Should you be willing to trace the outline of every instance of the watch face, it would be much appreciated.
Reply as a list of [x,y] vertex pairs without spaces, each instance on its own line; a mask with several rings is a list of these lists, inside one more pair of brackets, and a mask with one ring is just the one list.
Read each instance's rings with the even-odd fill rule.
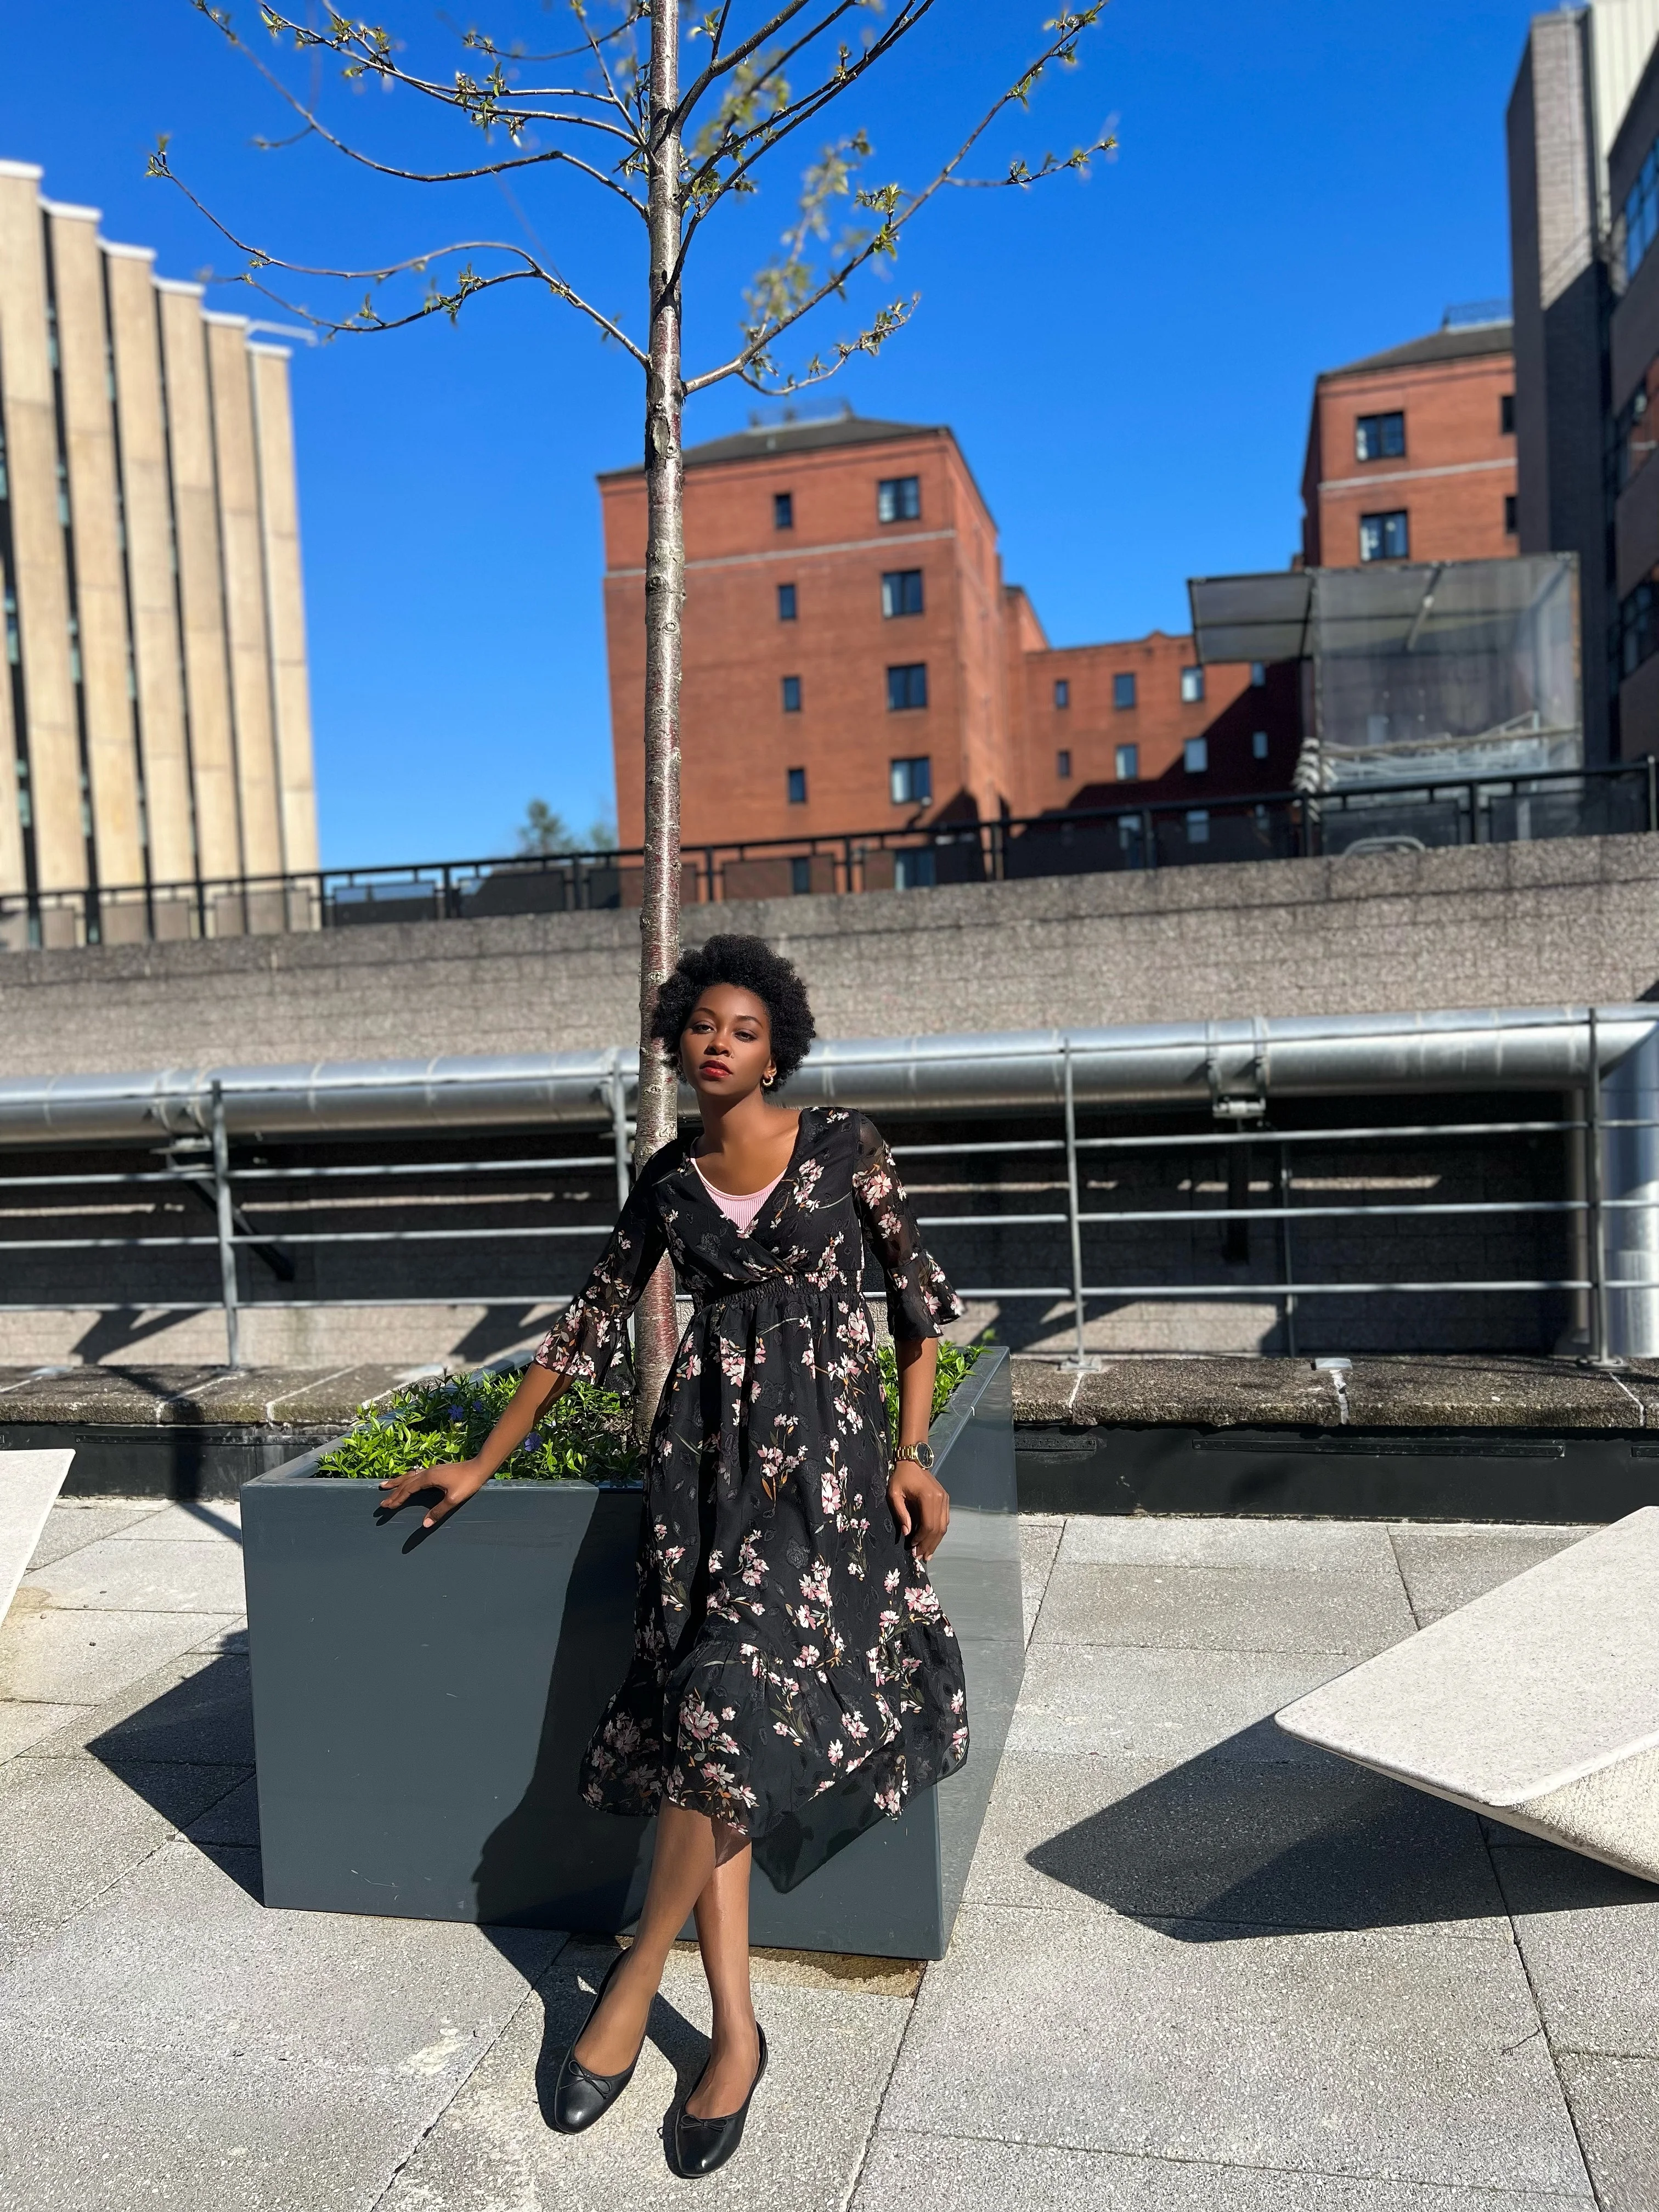
[[934,1455],[930,1444],[925,1441],[914,1447],[914,1455],[918,1464],[926,1471],[932,1473],[934,1462]]

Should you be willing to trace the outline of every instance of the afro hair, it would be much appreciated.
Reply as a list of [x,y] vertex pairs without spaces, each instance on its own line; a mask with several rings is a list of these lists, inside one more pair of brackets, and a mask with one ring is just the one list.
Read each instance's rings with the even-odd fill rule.
[[757,937],[722,933],[684,951],[659,990],[651,1031],[671,1063],[677,1063],[683,1033],[703,991],[722,983],[747,991],[760,1000],[768,1010],[776,1087],[781,1087],[799,1066],[816,1032],[805,988],[793,964]]

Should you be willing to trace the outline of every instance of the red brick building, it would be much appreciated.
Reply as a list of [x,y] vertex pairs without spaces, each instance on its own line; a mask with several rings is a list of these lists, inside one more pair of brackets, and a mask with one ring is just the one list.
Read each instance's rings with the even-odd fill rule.
[[1307,567],[1347,567],[1374,560],[1456,560],[1512,556],[1518,550],[1512,328],[1507,320],[1459,325],[1320,375],[1316,380],[1304,478],[1304,561]]
[[[762,426],[688,450],[685,504],[687,570],[682,705],[683,836],[687,846],[870,830],[1167,798],[1193,802],[1286,786],[1300,735],[1294,672],[1197,666],[1190,638],[1161,635],[1120,644],[1053,649],[1024,591],[1002,583],[994,523],[949,428],[863,420],[848,415]],[[601,477],[606,559],[605,589],[619,821],[624,846],[642,837],[643,574],[647,520],[642,472],[632,469]]]

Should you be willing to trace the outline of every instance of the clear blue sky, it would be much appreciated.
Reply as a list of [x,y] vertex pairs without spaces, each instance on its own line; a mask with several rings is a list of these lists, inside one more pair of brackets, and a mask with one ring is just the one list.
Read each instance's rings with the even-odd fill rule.
[[[1315,372],[1437,326],[1445,305],[1509,292],[1502,117],[1532,6],[1500,0],[1113,0],[1077,71],[1048,88],[999,149],[1064,148],[1115,119],[1116,160],[1025,194],[957,193],[911,231],[897,282],[923,296],[915,319],[876,362],[855,362],[821,404],[954,427],[1000,525],[1006,575],[1025,585],[1057,644],[1186,628],[1186,577],[1284,564],[1299,540],[1297,483]],[[612,809],[595,471],[636,459],[641,400],[633,367],[555,304],[515,288],[474,302],[459,322],[296,352],[294,371],[324,859],[333,865],[505,851],[533,793],[582,825]],[[144,179],[145,154],[164,130],[176,168],[249,235],[301,258],[359,262],[483,226],[510,236],[517,217],[501,198],[448,213],[432,192],[374,183],[315,147],[266,155],[250,142],[284,128],[270,96],[185,0],[80,0],[74,9],[0,0],[0,155],[42,163],[49,195],[104,209],[106,236],[156,246],[162,274],[233,269],[234,258],[170,186]],[[878,174],[915,172],[1039,33],[1045,0],[945,0],[845,123],[869,122]],[[735,332],[740,286],[785,220],[799,164],[787,161],[775,185],[694,270],[693,356],[706,362]],[[521,210],[574,277],[626,302],[640,276],[626,234],[593,220],[588,202],[542,185],[520,188]],[[740,426],[757,401],[733,384],[693,403],[693,441]],[[383,148],[403,142],[406,111],[376,92],[338,109]],[[465,21],[549,24],[533,0],[475,0]],[[376,16],[432,35],[430,0],[381,0]],[[254,0],[232,0],[239,21],[255,29]]]

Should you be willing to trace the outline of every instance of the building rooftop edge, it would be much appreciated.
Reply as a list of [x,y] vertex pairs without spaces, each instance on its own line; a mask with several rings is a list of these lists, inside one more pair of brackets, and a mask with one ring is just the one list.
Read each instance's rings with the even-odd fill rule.
[[42,196],[39,203],[44,212],[60,218],[86,221],[95,223],[102,220],[103,210],[79,204],[61,202]]
[[137,259],[152,264],[156,258],[156,248],[128,244],[101,238],[97,241],[103,252],[112,257]]
[[38,182],[44,174],[44,170],[40,165],[9,160],[0,160],[0,177],[17,178]]
[[[772,460],[783,456],[865,445],[899,441],[906,438],[948,438],[954,443],[954,433],[948,425],[898,423],[878,419],[842,415],[793,422],[758,424],[684,449],[684,463],[689,467]],[[596,472],[599,483],[643,475],[643,463]]]
[[1513,319],[1506,318],[1486,323],[1453,325],[1395,346],[1319,372],[1317,383],[1364,373],[1485,358],[1513,351]]
[[196,281],[159,276],[154,279],[155,289],[159,291],[189,295],[199,299],[204,295],[206,285]]

